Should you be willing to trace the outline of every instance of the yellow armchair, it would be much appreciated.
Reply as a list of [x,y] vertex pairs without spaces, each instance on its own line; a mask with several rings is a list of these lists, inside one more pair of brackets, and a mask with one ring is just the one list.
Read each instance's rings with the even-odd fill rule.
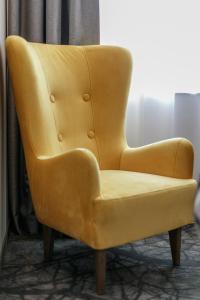
[[132,66],[130,53],[123,48],[110,46],[66,46],[31,43],[17,36],[10,36],[6,42],[8,63],[13,86],[16,106],[21,132],[34,208],[38,219],[44,226],[44,252],[47,259],[51,257],[53,246],[53,229],[82,241],[96,250],[97,292],[101,295],[104,290],[106,265],[106,249],[169,231],[173,263],[177,266],[180,262],[180,249],[181,227],[193,222],[193,207],[196,182],[192,179],[193,163],[193,150],[190,142],[182,138],[172,139],[146,146],[132,149],[127,146],[124,130],[124,120]]

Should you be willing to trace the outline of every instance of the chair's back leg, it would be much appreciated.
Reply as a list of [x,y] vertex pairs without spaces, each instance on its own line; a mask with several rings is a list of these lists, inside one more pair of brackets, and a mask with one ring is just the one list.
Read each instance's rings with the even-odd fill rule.
[[96,250],[96,291],[98,295],[100,295],[104,294],[105,285],[106,273],[106,251],[104,250]]
[[171,249],[171,251],[173,263],[174,266],[179,266],[180,264],[181,245],[181,228],[180,228],[173,230],[169,231],[169,237]]
[[46,261],[51,260],[53,254],[54,240],[54,230],[49,227],[45,225],[43,225],[43,236],[44,252],[44,258]]

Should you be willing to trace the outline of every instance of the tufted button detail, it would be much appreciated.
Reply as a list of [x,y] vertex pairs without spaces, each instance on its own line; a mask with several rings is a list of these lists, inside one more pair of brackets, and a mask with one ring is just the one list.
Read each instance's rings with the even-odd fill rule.
[[86,93],[84,94],[83,95],[83,100],[87,102],[88,101],[90,100],[90,94]]
[[63,137],[61,133],[59,133],[57,137],[59,142],[62,142],[63,141]]
[[50,101],[53,103],[55,103],[55,99],[54,95],[50,95]]
[[95,134],[93,130],[90,130],[88,133],[88,137],[92,139],[93,137],[94,139]]

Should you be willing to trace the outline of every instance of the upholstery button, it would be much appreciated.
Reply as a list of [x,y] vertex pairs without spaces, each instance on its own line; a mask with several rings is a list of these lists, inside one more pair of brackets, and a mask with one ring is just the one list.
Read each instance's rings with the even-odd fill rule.
[[95,134],[93,130],[90,130],[88,133],[88,137],[92,139],[93,137],[94,139]]
[[63,137],[61,133],[59,133],[57,137],[58,137],[58,141],[60,141],[60,143],[63,139]]
[[54,95],[50,95],[50,101],[53,103],[55,103],[55,99]]
[[90,95],[86,93],[83,95],[83,100],[87,102],[88,101],[90,100]]

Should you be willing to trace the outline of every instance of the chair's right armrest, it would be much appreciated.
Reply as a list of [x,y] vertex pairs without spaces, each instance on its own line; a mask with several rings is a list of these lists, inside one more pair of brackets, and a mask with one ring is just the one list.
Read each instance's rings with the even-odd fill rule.
[[125,149],[121,157],[121,169],[124,170],[130,171],[147,173],[177,178],[188,179],[192,178],[193,168],[193,148],[191,142],[184,138],[175,138],[171,139],[165,140],[159,142],[132,149],[130,148]]
[[39,220],[43,223],[43,221],[48,219],[49,223],[47,225],[51,223],[50,218],[56,218],[58,223],[66,222],[66,219],[75,217],[80,220],[89,219],[92,215],[93,200],[97,198],[100,194],[99,165],[93,153],[86,149],[78,148],[60,155],[52,157],[41,157],[37,158],[32,165],[30,177],[31,188],[34,206]]

